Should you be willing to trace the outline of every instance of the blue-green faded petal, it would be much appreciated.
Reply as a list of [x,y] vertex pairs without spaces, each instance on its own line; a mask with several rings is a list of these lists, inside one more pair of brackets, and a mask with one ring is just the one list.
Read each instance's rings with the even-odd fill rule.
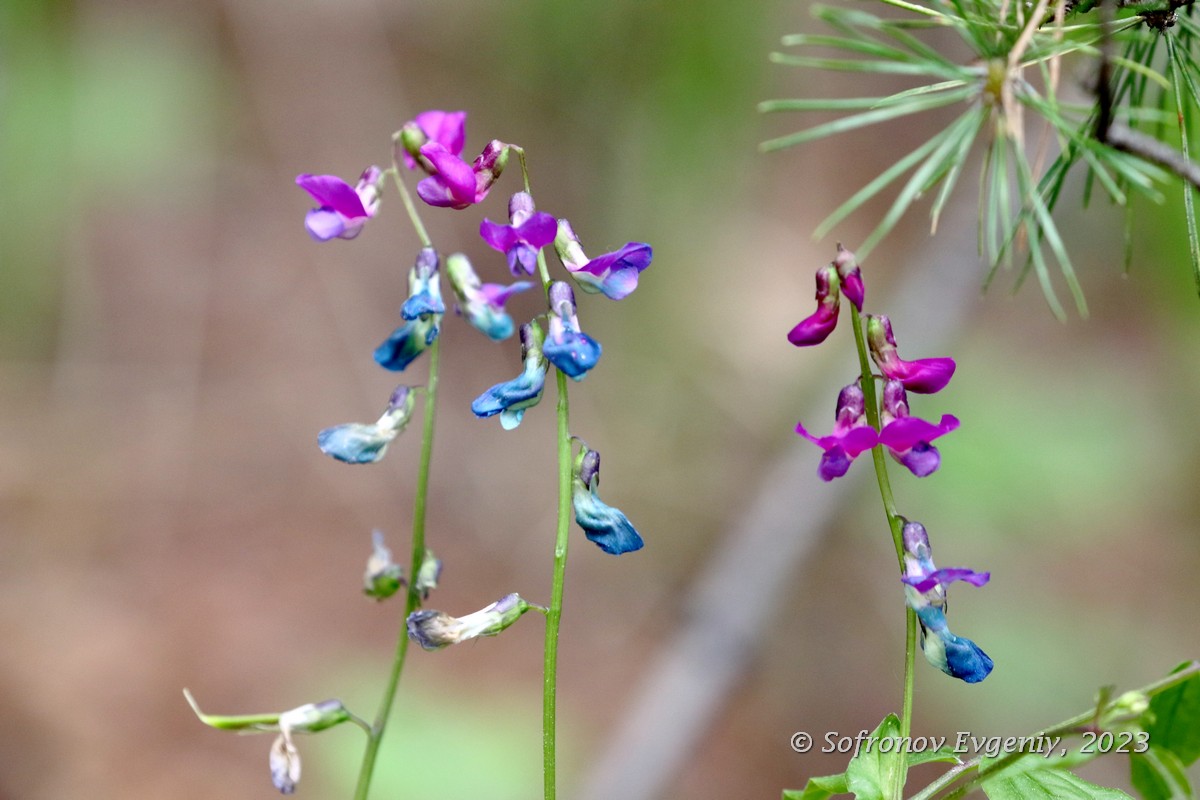
[[604,503],[593,492],[580,488],[577,484],[573,496],[573,503],[576,522],[584,531],[588,539],[596,544],[606,553],[617,555],[638,550],[644,546],[643,540],[623,512]]
[[921,646],[927,662],[946,674],[969,683],[981,682],[990,674],[994,665],[992,659],[971,640],[954,634],[948,629],[943,608],[934,606],[928,606],[916,610],[922,626]]
[[397,431],[383,431],[375,424],[347,423],[322,430],[318,435],[318,444],[321,451],[340,461],[353,464],[362,464],[378,462],[384,455],[387,447],[396,436]]
[[404,371],[438,336],[438,328],[435,317],[431,316],[407,322],[396,330],[374,350],[374,359],[380,366],[392,371]]

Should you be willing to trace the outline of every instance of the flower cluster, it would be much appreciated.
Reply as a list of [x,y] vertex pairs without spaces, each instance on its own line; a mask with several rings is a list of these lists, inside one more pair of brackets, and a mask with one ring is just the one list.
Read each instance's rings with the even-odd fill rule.
[[[826,482],[845,475],[856,457],[878,446],[919,479],[933,474],[940,467],[940,454],[933,442],[960,427],[957,417],[947,414],[935,423],[910,415],[908,393],[936,393],[948,384],[956,368],[952,358],[900,359],[890,319],[883,315],[865,314],[862,331],[855,331],[863,364],[868,356],[862,351],[863,341],[881,375],[864,375],[841,389],[837,401],[833,430],[826,436],[812,435],[800,422],[795,432],[823,450],[817,473]],[[931,561],[928,537],[922,525],[904,521],[903,535],[906,597],[922,628],[921,647],[928,661],[947,674],[973,684],[984,679],[992,669],[992,660],[971,641],[952,634],[946,624],[945,585],[959,579],[982,587],[989,575],[959,568],[938,570]],[[797,347],[823,343],[837,326],[843,295],[852,303],[851,316],[857,326],[866,294],[861,269],[851,252],[838,243],[835,261],[817,271],[817,310],[790,330],[788,340]],[[874,407],[877,379],[882,387],[881,403]]]

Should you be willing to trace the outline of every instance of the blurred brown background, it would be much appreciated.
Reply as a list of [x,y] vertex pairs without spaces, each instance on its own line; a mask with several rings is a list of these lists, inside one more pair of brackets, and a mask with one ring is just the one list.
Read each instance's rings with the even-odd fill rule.
[[[922,119],[767,157],[754,145],[811,121],[755,114],[754,103],[772,96],[870,92],[845,81],[767,65],[780,34],[814,28],[804,3],[606,2],[138,1],[5,0],[0,19],[0,682],[0,800],[270,797],[266,737],[242,738],[200,726],[179,694],[185,685],[213,713],[280,710],[333,695],[371,716],[399,626],[399,605],[364,601],[359,582],[375,526],[406,551],[419,431],[409,430],[379,466],[349,468],[318,453],[315,432],[337,422],[374,420],[398,378],[373,365],[370,351],[395,325],[416,243],[394,194],[358,240],[315,245],[301,227],[310,200],[291,183],[299,171],[353,176],[388,157],[390,133],[423,108],[468,109],[468,152],[494,136],[527,148],[538,206],[571,219],[590,251],[648,240],[656,258],[636,294],[619,304],[583,297],[583,324],[606,348],[600,367],[572,392],[573,430],[604,454],[603,498],[627,511],[647,540],[646,550],[614,560],[574,531],[561,655],[562,797],[595,793],[644,684],[681,632],[710,624],[688,601],[697,576],[723,573],[711,560],[756,508],[809,542],[769,597],[753,571],[724,574],[725,608],[750,610],[693,669],[738,662],[658,797],[759,798],[843,767],[845,756],[791,753],[790,733],[870,729],[899,703],[903,616],[890,542],[864,464],[847,478],[826,523],[813,524],[817,452],[790,432],[799,417],[825,431],[837,392],[855,370],[846,330],[817,351],[795,351],[783,335],[812,309],[812,274],[834,251],[808,234],[821,217],[928,132]],[[958,414],[963,428],[943,442],[943,471],[921,483],[893,471],[901,510],[929,527],[938,563],[993,570],[991,586],[955,592],[953,629],[980,642],[998,664],[985,684],[966,687],[918,664],[915,733],[1023,734],[1084,709],[1099,685],[1140,686],[1197,654],[1199,307],[1187,269],[1177,185],[1166,208],[1143,208],[1131,275],[1120,274],[1120,215],[1105,206],[1061,215],[1093,309],[1089,320],[1053,321],[1034,285],[1010,295],[1011,275],[982,297],[974,244],[974,188],[964,181],[955,212],[932,241],[920,211],[865,263],[869,309],[890,312],[905,356],[954,354],[960,372],[946,392],[913,402],[918,415]],[[542,603],[549,597],[554,512],[553,407],[544,402],[515,433],[470,415],[471,398],[519,369],[515,342],[493,344],[447,317],[428,541],[447,565],[433,607],[466,614],[513,590]],[[540,795],[540,625],[533,614],[500,637],[410,659],[373,796],[528,800]],[[362,733],[348,726],[302,741],[304,797],[347,797],[354,780]],[[487,280],[502,280],[505,264],[475,234],[480,217],[503,218],[516,167],[478,210],[425,212],[437,247],[468,252]],[[852,249],[887,206],[877,204],[836,231]],[[1127,767],[1115,757],[1084,774],[1119,783]],[[770,481],[799,463],[803,475],[780,492]],[[917,284],[928,287],[900,313],[893,299]],[[513,301],[517,318],[539,312],[534,296]],[[423,381],[423,360],[400,379]],[[928,282],[935,267],[957,277]]]

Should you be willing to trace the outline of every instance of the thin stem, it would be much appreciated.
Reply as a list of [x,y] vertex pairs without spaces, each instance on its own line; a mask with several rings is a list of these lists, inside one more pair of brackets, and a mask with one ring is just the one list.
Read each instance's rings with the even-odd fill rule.
[[[367,800],[376,759],[393,705],[408,650],[407,617],[421,606],[421,596],[416,579],[425,556],[425,530],[430,468],[435,427],[439,364],[440,339],[436,339],[429,347],[429,372],[424,394],[424,414],[421,445],[413,509],[410,570],[404,613],[402,617],[391,670],[373,724],[367,729],[368,739],[361,765],[353,800]],[[397,165],[393,162],[392,175],[417,235],[424,247],[432,247],[431,241],[407,189],[400,177]]]
[[[944,800],[961,797],[978,788],[978,784],[989,776],[998,772],[1028,753],[1015,751],[990,761],[985,768],[980,768],[986,756],[979,755],[949,770],[914,796],[911,800],[927,800],[965,776],[970,770],[977,770],[975,776],[967,783],[960,786],[945,796]],[[1122,699],[1118,696],[1100,708],[1086,711],[1035,733],[1030,738],[1066,735],[1084,732],[1087,725],[1114,709]],[[1151,697],[1176,686],[1200,674],[1200,662],[1193,661],[1187,667],[1133,691]]]
[[[877,445],[871,451],[879,490],[901,570],[904,566],[903,527],[904,522],[897,511],[888,473],[882,445]],[[860,314],[854,304],[849,304],[860,368],[862,385],[868,422],[877,430],[882,429],[874,377],[870,365]],[[911,733],[911,726],[917,621],[915,612],[906,606],[905,666],[900,723],[900,741],[907,741]],[[903,788],[906,782],[907,762],[901,757],[892,789],[892,796],[898,800],[903,797]]]
[[558,473],[558,514],[551,602],[547,614],[544,659],[543,707],[543,755],[545,800],[554,800],[556,793],[556,698],[558,637],[561,617],[569,539],[568,534],[570,524],[572,468],[568,394],[565,374],[558,370],[556,377],[558,394],[557,411],[557,428],[559,468]]

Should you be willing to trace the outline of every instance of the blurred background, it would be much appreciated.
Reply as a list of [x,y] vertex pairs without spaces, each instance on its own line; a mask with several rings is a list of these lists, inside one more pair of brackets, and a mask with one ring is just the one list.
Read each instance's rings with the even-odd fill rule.
[[[370,717],[388,669],[401,606],[364,600],[360,581],[374,527],[406,553],[419,432],[410,429],[378,466],[346,467],[316,450],[316,431],[339,422],[375,420],[397,380],[423,382],[424,360],[399,377],[376,368],[370,351],[396,324],[417,242],[393,193],[359,239],[315,245],[301,227],[311,200],[292,183],[300,171],[353,177],[389,157],[390,133],[424,108],[468,109],[468,157],[493,137],[525,146],[539,208],[571,219],[589,251],[604,252],[632,239],[654,244],[655,262],[627,301],[581,297],[583,324],[605,347],[602,365],[572,391],[572,430],[604,454],[602,497],[627,512],[648,542],[644,552],[612,559],[573,531],[560,662],[562,797],[759,798],[844,767],[845,755],[791,752],[792,731],[857,733],[900,705],[904,610],[885,522],[865,463],[830,487],[816,479],[817,450],[791,433],[796,421],[827,431],[837,392],[856,370],[846,329],[816,351],[791,348],[784,334],[812,310],[813,272],[833,257],[834,238],[814,243],[809,232],[832,208],[929,133],[936,115],[764,157],[756,143],[813,123],[814,118],[757,115],[754,104],[770,97],[871,93],[845,79],[768,65],[781,34],[814,29],[806,3],[624,0],[516,3],[346,0],[3,0],[0,19],[0,780],[0,800],[270,797],[266,737],[239,737],[202,727],[182,700],[184,686],[215,714],[281,710],[335,695]],[[891,313],[904,356],[954,355],[960,370],[947,391],[912,403],[920,417],[956,413],[963,428],[940,442],[944,469],[922,482],[892,470],[901,512],[927,525],[938,563],[992,570],[989,587],[955,591],[952,629],[981,643],[998,665],[985,683],[967,687],[918,662],[914,734],[1024,734],[1085,709],[1100,685],[1141,686],[1200,653],[1197,631],[1200,309],[1187,265],[1177,184],[1167,206],[1142,208],[1131,273],[1121,274],[1121,214],[1101,205],[1060,215],[1092,308],[1089,320],[1054,321],[1037,288],[1002,274],[986,295],[974,249],[975,189],[967,180],[935,239],[920,210],[864,262],[868,310]],[[494,344],[447,317],[428,540],[446,566],[431,606],[464,615],[511,591],[548,601],[554,530],[553,413],[545,402],[513,433],[469,413],[470,399],[520,369],[516,341]],[[432,653],[413,651],[384,746],[375,797],[528,799],[540,796],[541,622],[532,614],[500,637]],[[439,250],[468,252],[485,280],[503,280],[506,265],[475,234],[482,215],[501,220],[520,175],[514,166],[479,209],[424,213]],[[347,725],[301,742],[304,797],[348,797],[361,751],[362,733]],[[887,207],[880,202],[835,231],[852,250]],[[1128,766],[1117,757],[1084,769],[1088,777],[1120,784]],[[540,312],[533,292],[511,303],[518,320]]]

